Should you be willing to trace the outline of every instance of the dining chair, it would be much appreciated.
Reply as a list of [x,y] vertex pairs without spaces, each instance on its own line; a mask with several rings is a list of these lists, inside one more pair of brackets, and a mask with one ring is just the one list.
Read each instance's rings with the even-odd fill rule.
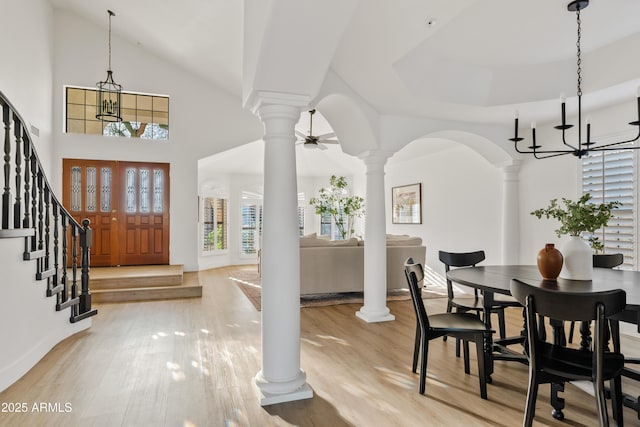
[[[478,294],[478,289],[474,289],[473,297],[463,297],[455,295],[452,281],[446,277],[448,302],[447,305],[447,312],[452,312],[455,307],[455,312],[467,312],[471,311],[480,315],[484,315],[484,307],[482,297]],[[482,250],[471,252],[459,253],[439,251],[439,260],[445,265],[445,273],[448,273],[452,267],[456,268],[463,267],[472,267],[485,260],[485,252]],[[498,315],[499,329],[499,335],[501,339],[506,338],[506,330],[504,310],[507,307],[522,307],[518,302],[508,297],[496,296],[496,299],[490,309],[490,313],[494,313]],[[459,341],[456,344],[456,356],[459,356]]]
[[[487,399],[487,384],[485,372],[484,345],[484,338],[493,332],[488,329],[478,316],[471,313],[462,312],[458,313],[444,313],[428,315],[421,294],[421,284],[424,277],[423,265],[414,262],[412,258],[408,258],[405,263],[405,273],[412,298],[415,313],[420,330],[420,342],[421,360],[419,374],[419,394],[425,394],[425,388],[429,341],[444,336],[451,336],[462,340],[464,352],[464,369],[466,374],[470,374],[469,359],[469,341],[475,342],[478,366],[478,373],[481,398]],[[414,359],[417,354],[414,348]]]
[[[527,427],[532,425],[535,414],[535,408],[539,385],[547,383],[563,384],[568,381],[584,380],[593,382],[600,427],[609,425],[605,395],[604,381],[610,381],[613,419],[622,426],[622,406],[621,375],[624,364],[624,356],[619,352],[608,352],[605,336],[606,318],[622,311],[626,304],[626,293],[622,290],[615,290],[600,292],[574,292],[558,289],[557,284],[549,284],[544,287],[528,284],[517,279],[512,279],[510,285],[512,294],[525,308],[527,336],[525,351],[529,360],[529,381],[523,426]],[[538,334],[537,315],[565,321],[594,321],[594,338],[592,348],[588,350],[569,348],[543,341]]]
[[[624,256],[620,252],[615,254],[593,254],[593,268],[613,268],[623,264],[624,260]],[[572,343],[574,332],[575,326],[575,322],[571,322],[570,327],[568,341],[570,343]]]

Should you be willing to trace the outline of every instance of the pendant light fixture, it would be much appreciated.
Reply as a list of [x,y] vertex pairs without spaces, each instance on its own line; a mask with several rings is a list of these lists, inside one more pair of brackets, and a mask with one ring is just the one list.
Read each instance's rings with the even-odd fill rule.
[[105,81],[101,81],[97,83],[98,92],[96,118],[103,121],[114,122],[118,122],[122,121],[120,111],[122,86],[116,83],[113,79],[113,73],[111,69],[111,17],[116,15],[111,10],[107,10],[109,22],[108,31],[108,62],[107,77]]
[[571,12],[576,12],[577,22],[577,84],[578,120],[577,126],[578,134],[578,140],[572,144],[567,142],[565,132],[575,126],[566,122],[565,103],[564,95],[561,96],[561,124],[553,127],[562,132],[562,147],[555,150],[541,150],[542,146],[536,143],[535,122],[531,124],[533,144],[525,149],[519,149],[518,143],[524,139],[518,136],[518,124],[519,120],[518,113],[515,114],[515,130],[514,137],[509,140],[514,142],[515,149],[518,153],[531,154],[537,159],[541,159],[571,154],[579,158],[586,156],[593,151],[608,151],[632,149],[639,149],[640,146],[625,145],[640,139],[640,87],[637,94],[637,119],[628,124],[638,127],[638,133],[634,138],[617,142],[601,144],[591,139],[591,124],[588,118],[586,122],[586,138],[583,142],[582,121],[582,99],[581,52],[581,28],[580,11],[589,5],[589,0],[574,0],[568,4],[567,9]]

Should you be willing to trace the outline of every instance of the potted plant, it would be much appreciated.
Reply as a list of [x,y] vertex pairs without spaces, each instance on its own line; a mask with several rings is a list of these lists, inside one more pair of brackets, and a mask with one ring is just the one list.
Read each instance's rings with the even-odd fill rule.
[[591,235],[589,239],[591,247],[580,237],[582,233],[593,233],[598,229],[605,227],[612,216],[615,208],[622,204],[618,201],[596,204],[590,201],[592,196],[587,192],[578,201],[562,198],[564,208],[559,205],[557,199],[552,199],[547,208],[536,210],[530,213],[540,219],[544,217],[557,219],[560,223],[560,227],[555,230],[558,237],[569,235],[570,239],[563,247],[562,251],[565,260],[560,277],[578,280],[590,280],[592,271],[592,258],[593,250],[599,251],[603,249],[603,243],[599,241],[598,237]]
[[326,214],[330,214],[339,232],[342,239],[348,239],[355,233],[354,226],[354,219],[358,217],[362,217],[364,213],[364,199],[359,196],[348,196],[347,190],[348,184],[345,177],[337,177],[333,175],[329,179],[330,189],[321,188],[319,192],[319,196],[310,199],[309,204],[315,207],[316,213],[321,215]]

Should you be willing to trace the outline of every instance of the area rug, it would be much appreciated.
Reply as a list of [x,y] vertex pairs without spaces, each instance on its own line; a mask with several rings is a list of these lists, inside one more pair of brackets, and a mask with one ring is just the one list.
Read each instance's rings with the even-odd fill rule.
[[[230,274],[229,279],[234,282],[259,312],[261,309],[261,279],[255,266],[250,266],[237,269]],[[305,295],[300,298],[300,307],[314,307],[344,304],[352,304],[363,303],[364,299],[362,292],[348,292],[346,293],[333,293],[310,295]],[[407,300],[411,298],[410,293],[408,289],[396,289],[388,292],[387,301]],[[434,292],[429,290],[423,289],[423,297],[425,299],[446,297],[446,293]]]

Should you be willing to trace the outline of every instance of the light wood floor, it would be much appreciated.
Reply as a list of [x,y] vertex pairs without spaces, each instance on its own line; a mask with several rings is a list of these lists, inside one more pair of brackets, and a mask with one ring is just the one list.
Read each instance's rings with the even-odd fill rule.
[[[497,362],[492,384],[488,386],[489,401],[480,399],[473,353],[471,376],[463,373],[462,360],[454,357],[454,341],[434,340],[430,348],[427,391],[424,396],[417,392],[418,377],[410,369],[415,321],[410,301],[389,301],[389,307],[397,320],[368,325],[354,316],[360,305],[342,305],[302,309],[302,367],[315,394],[313,399],[264,407],[259,406],[251,378],[260,370],[260,315],[228,277],[232,267],[200,272],[204,290],[202,299],[175,300],[138,303],[102,304],[91,329],[68,339],[56,346],[41,362],[19,381],[0,395],[2,404],[26,402],[28,413],[0,413],[0,425],[5,426],[330,426],[521,426],[526,391],[527,369],[524,365]],[[547,386],[543,386],[538,400],[536,425],[565,426],[597,426],[594,399],[569,384],[566,393],[565,423],[551,418]],[[67,413],[33,412],[33,404],[57,403]],[[508,310],[509,332],[519,331],[522,317],[518,310]],[[445,299],[427,300],[430,312],[443,311]],[[625,425],[640,425],[634,412],[625,408]]]

